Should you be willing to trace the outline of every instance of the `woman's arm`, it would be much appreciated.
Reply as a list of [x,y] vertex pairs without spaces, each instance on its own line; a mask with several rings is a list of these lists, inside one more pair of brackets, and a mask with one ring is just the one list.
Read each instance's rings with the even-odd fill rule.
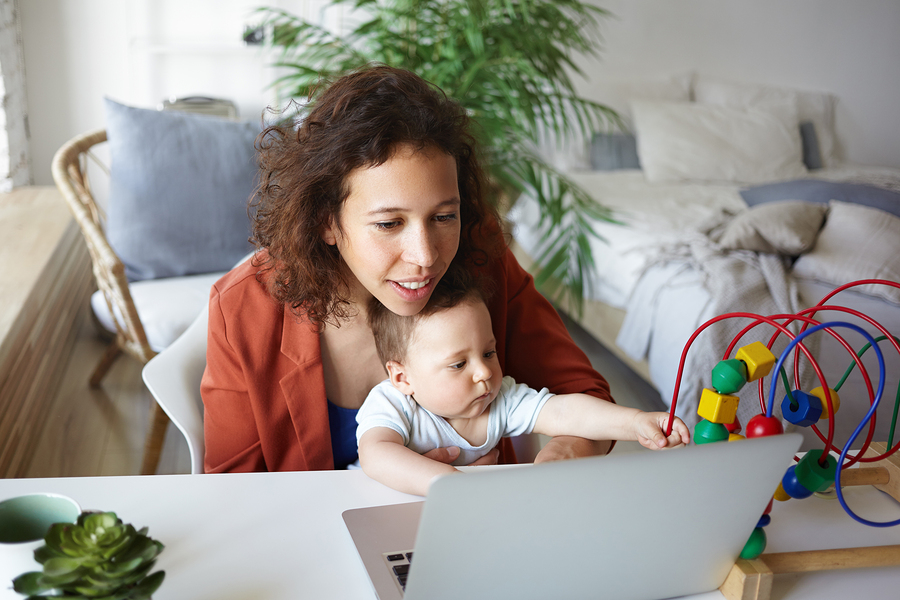
[[359,443],[359,458],[362,469],[368,476],[392,488],[406,493],[424,496],[433,480],[439,476],[458,472],[454,467],[425,457],[406,447],[399,433],[386,427],[375,427],[364,432]]
[[204,469],[206,473],[267,471],[255,418],[251,406],[249,394],[237,353],[227,341],[225,322],[220,303],[218,289],[214,286],[211,292],[207,352],[207,364],[201,383],[201,394],[204,405],[204,442],[205,448]]

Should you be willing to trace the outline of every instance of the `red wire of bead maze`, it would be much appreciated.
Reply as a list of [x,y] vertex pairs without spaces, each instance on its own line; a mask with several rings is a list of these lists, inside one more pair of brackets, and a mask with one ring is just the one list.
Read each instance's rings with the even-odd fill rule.
[[[806,314],[814,315],[819,312],[832,310],[847,313],[862,319],[875,327],[900,355],[900,344],[886,328],[867,315],[847,307],[825,304],[833,297],[844,290],[863,285],[886,285],[900,289],[900,283],[879,279],[864,279],[842,285],[826,295],[815,306],[793,314],[764,316],[753,313],[736,312],[720,315],[709,320],[698,328],[688,340],[681,355],[670,407],[670,417],[666,432],[667,436],[671,433],[684,367],[689,349],[697,337],[711,325],[730,318],[750,318],[754,321],[738,333],[729,345],[724,356],[726,360],[741,338],[754,328],[762,324],[768,324],[775,328],[776,332],[766,345],[770,349],[781,333],[793,340],[796,336],[786,326],[797,320],[803,323],[800,333],[821,322]],[[888,457],[900,449],[900,441],[882,453],[863,457],[872,442],[875,422],[874,418],[870,421],[868,434],[861,448],[848,462],[841,466],[842,471],[858,462],[875,462]],[[861,359],[846,340],[832,329],[824,329],[831,335],[848,351],[863,377],[871,404],[876,399],[870,377]],[[795,349],[794,360],[794,381],[799,382],[799,353],[802,352],[810,363],[823,389],[828,389],[825,377],[811,352],[800,341]],[[813,424],[812,429],[826,445],[822,455],[823,460],[835,447],[833,443],[835,416],[829,394],[824,394],[831,416],[829,420],[827,438]],[[765,403],[764,377],[758,380],[761,410],[764,414],[766,409]]]
[[[738,560],[721,589],[726,598],[768,600],[773,574],[866,566],[883,566],[900,564],[900,545],[874,548],[840,549],[769,555],[759,555],[765,549],[765,534],[760,545],[753,535],[742,553],[748,552],[746,560]],[[728,358],[741,338],[759,325],[768,324],[776,330],[766,347],[770,349],[782,333],[793,341],[797,337],[786,326],[798,321],[802,323],[801,334],[809,327],[821,324],[814,316],[821,311],[839,311],[862,319],[877,329],[900,355],[900,345],[889,331],[869,316],[850,308],[825,304],[843,290],[862,285],[886,285],[900,289],[899,283],[878,279],[867,279],[853,282],[839,287],[822,298],[817,305],[793,315],[772,315],[767,317],[751,313],[731,313],[718,316],[704,323],[689,339],[681,355],[671,404],[667,436],[671,433],[683,371],[688,351],[699,334],[712,325],[728,318],[749,318],[754,320],[736,335],[725,352],[724,359]],[[900,500],[900,482],[896,481],[900,466],[895,458],[887,466],[868,469],[868,474],[859,469],[851,474],[861,476],[856,484],[871,483]],[[884,451],[879,453],[870,447],[874,433],[875,415],[871,414],[868,434],[860,450],[839,468],[841,473],[856,462],[885,461],[900,448],[900,441],[890,449],[884,443]],[[830,393],[825,392],[823,400],[827,406],[829,416],[828,433],[824,437],[813,422],[812,429],[825,444],[818,463],[825,465],[831,452],[835,447],[833,443],[836,415]],[[870,409],[876,398],[868,372],[852,346],[831,328],[824,328],[850,355],[863,377],[870,400]],[[799,392],[799,374],[800,352],[807,358],[824,390],[830,390],[818,363],[801,341],[795,345],[793,370],[794,380]],[[764,377],[758,379],[760,406],[764,416],[767,412]],[[766,517],[771,507],[771,501],[756,529],[768,524]],[[778,377],[777,371],[770,376]]]

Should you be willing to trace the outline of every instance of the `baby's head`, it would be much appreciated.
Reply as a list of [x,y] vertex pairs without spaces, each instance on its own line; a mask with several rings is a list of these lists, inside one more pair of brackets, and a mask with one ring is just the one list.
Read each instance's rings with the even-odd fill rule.
[[448,418],[470,418],[480,415],[495,398],[500,388],[502,376],[483,288],[465,275],[454,275],[449,271],[437,286],[424,309],[414,316],[398,316],[374,301],[370,303],[368,319],[375,338],[377,350],[394,387],[406,395],[413,396],[417,403],[433,413]]

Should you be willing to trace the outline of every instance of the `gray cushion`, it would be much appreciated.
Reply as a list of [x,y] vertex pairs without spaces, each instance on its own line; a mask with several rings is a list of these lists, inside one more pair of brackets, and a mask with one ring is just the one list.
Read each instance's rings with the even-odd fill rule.
[[128,278],[133,281],[228,270],[253,248],[248,241],[250,226],[247,208],[257,177],[254,143],[261,127],[250,122],[240,122],[202,115],[132,108],[107,99],[105,103],[111,167],[110,193],[106,231],[110,243],[125,265]]
[[638,156],[635,136],[631,134],[619,133],[595,133],[592,138],[590,152],[591,167],[595,170],[607,171],[625,169],[640,169],[640,164]]
[[827,205],[797,201],[784,201],[759,205],[737,216],[726,226],[719,241],[720,245],[727,249],[774,253],[790,256],[797,256],[812,248],[825,219]]
[[740,193],[745,202],[751,207],[760,204],[788,200],[800,200],[828,205],[830,199],[872,207],[900,216],[900,193],[872,186],[862,184],[835,182],[811,179],[801,179],[790,181],[761,185],[742,190]]
[[811,121],[805,121],[800,123],[800,131],[804,165],[811,170],[823,168],[823,164],[818,138],[815,127],[815,124]]

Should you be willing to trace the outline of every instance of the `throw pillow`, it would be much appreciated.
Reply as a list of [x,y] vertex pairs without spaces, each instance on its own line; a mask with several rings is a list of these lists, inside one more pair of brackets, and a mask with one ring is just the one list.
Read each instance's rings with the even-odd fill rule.
[[638,143],[638,155],[647,180],[653,183],[691,181],[745,183],[758,183],[801,176],[808,172],[803,164],[799,127],[794,106],[787,102],[778,111],[753,108],[741,109],[685,103],[634,102],[632,106]]
[[826,205],[797,201],[787,201],[760,205],[740,214],[730,221],[725,228],[719,241],[724,248],[732,250],[744,250],[793,256],[797,256],[813,247],[818,233],[823,223],[827,209]]
[[[900,218],[877,209],[850,203],[831,201],[825,226],[820,231],[813,250],[800,256],[792,268],[796,277],[814,280],[837,286],[863,279],[884,279],[896,282],[900,281]],[[900,289],[884,285],[870,284],[854,288],[854,290],[891,301],[900,305]]]
[[637,151],[637,143],[634,135],[623,133],[595,133],[592,138],[590,152],[591,165],[594,170],[607,171],[627,169],[641,169]]
[[812,122],[816,132],[822,166],[834,166],[837,162],[837,155],[835,125],[835,114],[836,96],[827,93],[804,91],[781,87],[748,83],[737,83],[704,76],[698,75],[693,86],[694,100],[699,103],[737,108],[753,107],[762,108],[787,102],[793,103],[797,109],[799,121]]
[[106,233],[110,243],[124,264],[129,280],[134,281],[229,270],[243,256],[251,251],[248,203],[256,182],[257,172],[254,146],[260,127],[250,122],[240,122],[202,115],[128,107],[108,99],[105,103],[111,170]]

